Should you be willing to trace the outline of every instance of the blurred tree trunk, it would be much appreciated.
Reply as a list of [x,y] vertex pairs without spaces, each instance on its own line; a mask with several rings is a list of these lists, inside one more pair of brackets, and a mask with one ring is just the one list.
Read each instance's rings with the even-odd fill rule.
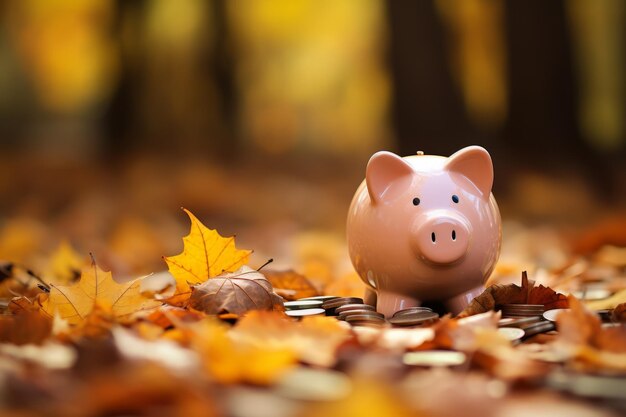
[[567,22],[563,0],[548,1],[536,0],[521,1],[507,1],[505,14],[508,46],[510,111],[507,125],[504,132],[503,151],[508,156],[507,160],[518,164],[520,169],[537,169],[543,171],[562,170],[575,170],[593,182],[598,194],[606,197],[611,194],[614,176],[600,154],[582,139],[578,123],[577,106],[578,98],[574,73],[571,38]]
[[390,61],[394,84],[393,120],[400,153],[405,154],[413,154],[419,149],[431,154],[449,155],[465,145],[476,142],[476,131],[470,124],[464,109],[460,90],[454,84],[449,68],[444,40],[444,29],[435,9],[434,1],[388,0],[387,5],[391,38],[390,49]]

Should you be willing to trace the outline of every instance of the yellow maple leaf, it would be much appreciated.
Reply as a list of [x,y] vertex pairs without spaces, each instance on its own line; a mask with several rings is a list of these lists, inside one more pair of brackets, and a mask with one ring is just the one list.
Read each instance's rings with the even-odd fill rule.
[[92,264],[82,270],[79,282],[70,286],[60,286],[52,285],[49,296],[42,304],[42,311],[49,316],[56,314],[70,323],[75,324],[82,322],[95,308],[102,307],[109,309],[112,315],[118,319],[138,311],[162,305],[160,302],[143,296],[140,289],[141,280],[135,280],[120,284],[113,280],[111,272],[105,272],[98,268],[96,264],[92,259]]
[[191,226],[189,234],[183,238],[184,245],[183,252],[178,255],[164,258],[168,266],[169,271],[177,281],[177,294],[189,292],[189,284],[196,284],[201,283],[224,272],[233,272],[248,262],[252,250],[238,250],[235,246],[234,236],[224,238],[216,230],[210,229],[203,225],[190,211],[183,209],[191,219]]
[[67,284],[72,282],[80,271],[82,266],[87,264],[85,259],[78,254],[68,241],[64,240],[59,245],[50,257],[48,263],[47,272],[44,276],[44,278],[48,283],[57,284]]

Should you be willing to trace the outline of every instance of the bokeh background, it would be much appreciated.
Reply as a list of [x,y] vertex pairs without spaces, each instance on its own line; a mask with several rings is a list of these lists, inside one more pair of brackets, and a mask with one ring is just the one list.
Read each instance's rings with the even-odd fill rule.
[[626,204],[626,4],[619,0],[512,1],[496,0],[90,0],[3,0],[0,7],[0,258],[27,262],[34,254],[48,254],[65,241],[82,254],[93,252],[104,265],[120,274],[146,273],[166,268],[159,256],[177,253],[188,225],[181,206],[191,209],[204,223],[226,235],[237,234],[238,246],[256,249],[256,264],[272,256],[279,267],[300,267],[306,275],[331,277],[349,268],[343,234],[346,211],[371,153],[384,148],[406,155],[419,151],[447,156],[465,145],[480,144],[492,153],[496,175],[494,191],[505,219],[560,230],[585,232],[599,224],[615,234]]

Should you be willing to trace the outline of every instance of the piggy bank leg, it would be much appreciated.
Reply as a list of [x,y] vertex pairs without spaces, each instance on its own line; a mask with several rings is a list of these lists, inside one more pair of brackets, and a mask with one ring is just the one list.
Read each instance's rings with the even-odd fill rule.
[[484,290],[484,286],[479,286],[462,294],[458,295],[447,300],[444,304],[448,311],[454,315],[457,315],[461,312],[471,303],[473,299],[480,295]]
[[364,303],[370,305],[374,307],[376,307],[377,301],[377,295],[374,289],[368,288],[365,289],[364,299]]
[[395,312],[412,307],[419,306],[420,302],[416,299],[395,293],[383,291],[378,291],[377,298],[377,303],[376,307],[377,311],[385,315],[385,317],[390,318]]

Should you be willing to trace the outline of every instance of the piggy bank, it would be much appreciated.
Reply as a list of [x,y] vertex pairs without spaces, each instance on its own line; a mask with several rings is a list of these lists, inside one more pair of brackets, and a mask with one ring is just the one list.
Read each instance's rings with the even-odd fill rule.
[[422,152],[403,158],[385,150],[374,154],[367,164],[365,179],[357,190],[350,206],[347,222],[347,235],[350,258],[356,270],[367,286],[365,299],[388,318],[399,310],[417,306],[426,301],[442,302],[449,312],[456,314],[484,289],[484,283],[492,271],[499,256],[501,240],[501,224],[498,206],[491,192],[493,181],[493,165],[489,154],[483,147],[469,146],[448,157],[426,155]]

